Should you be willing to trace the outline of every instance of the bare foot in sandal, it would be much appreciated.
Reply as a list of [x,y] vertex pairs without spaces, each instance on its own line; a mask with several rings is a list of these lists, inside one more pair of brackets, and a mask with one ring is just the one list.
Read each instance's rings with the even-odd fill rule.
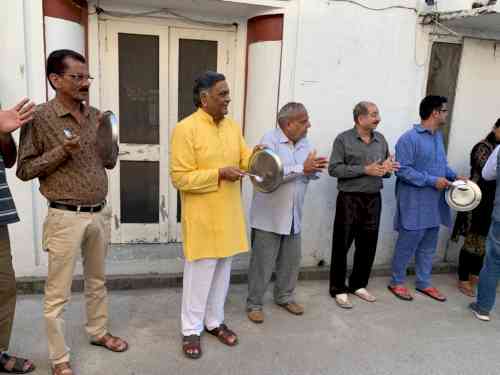
[[219,341],[226,345],[230,346],[234,346],[238,343],[238,339],[237,335],[224,324],[221,324],[220,326],[211,330],[208,330],[208,328],[205,328],[207,332],[215,336],[219,339]]
[[23,374],[31,372],[35,370],[35,366],[32,361],[22,358],[8,355],[7,353],[0,353],[0,372],[6,373],[19,374]]
[[75,373],[73,371],[69,362],[62,362],[64,363],[55,364],[52,368],[52,375],[75,375]]
[[470,281],[458,281],[458,288],[460,292],[469,297],[475,297],[475,293]]
[[187,358],[193,359],[197,359],[201,357],[202,353],[201,349],[200,336],[196,335],[191,335],[189,336],[183,336],[183,341],[182,348],[183,352]]
[[91,342],[92,345],[105,347],[107,349],[114,352],[125,352],[128,348],[128,343],[124,340],[118,337],[112,335],[108,332],[103,336],[99,339]]

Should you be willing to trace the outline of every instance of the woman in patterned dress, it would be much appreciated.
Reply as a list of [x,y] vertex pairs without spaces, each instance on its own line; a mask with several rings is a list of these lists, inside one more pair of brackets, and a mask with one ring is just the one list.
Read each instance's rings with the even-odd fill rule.
[[458,241],[459,236],[465,237],[463,246],[460,251],[458,269],[458,289],[464,294],[471,297],[475,297],[474,287],[477,282],[479,273],[482,267],[485,250],[485,241],[490,226],[496,185],[495,181],[486,181],[481,177],[481,172],[488,158],[498,144],[500,144],[500,119],[498,119],[494,125],[492,130],[485,139],[476,144],[473,148],[470,156],[471,172],[470,179],[478,184],[482,192],[482,199],[478,207],[469,212],[460,212],[457,217],[451,240]]

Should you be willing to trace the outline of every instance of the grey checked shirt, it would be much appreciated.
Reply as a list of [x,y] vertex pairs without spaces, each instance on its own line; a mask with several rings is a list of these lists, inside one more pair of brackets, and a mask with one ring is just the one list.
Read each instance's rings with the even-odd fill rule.
[[338,135],[334,142],[328,169],[330,176],[338,178],[338,190],[345,192],[378,193],[383,187],[382,178],[380,177],[365,175],[364,170],[365,166],[376,161],[383,162],[389,157],[389,150],[388,145],[384,137],[381,133],[374,131],[372,137],[372,141],[368,144],[364,144],[355,127],[352,128]]

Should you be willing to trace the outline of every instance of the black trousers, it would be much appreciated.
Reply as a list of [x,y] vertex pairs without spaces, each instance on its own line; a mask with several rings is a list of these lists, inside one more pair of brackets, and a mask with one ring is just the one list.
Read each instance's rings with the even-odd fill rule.
[[[375,256],[378,238],[381,209],[381,197],[380,193],[371,194],[367,193],[355,193],[339,192],[337,199],[336,213],[333,231],[332,254],[330,270],[330,292],[332,296],[343,293],[351,292],[367,286]],[[346,285],[347,263],[347,256],[353,241],[355,246],[353,267],[349,279],[348,286]]]
[[484,254],[482,255],[474,254],[462,248],[459,255],[458,276],[460,281],[468,281],[471,274],[478,277],[483,265]]

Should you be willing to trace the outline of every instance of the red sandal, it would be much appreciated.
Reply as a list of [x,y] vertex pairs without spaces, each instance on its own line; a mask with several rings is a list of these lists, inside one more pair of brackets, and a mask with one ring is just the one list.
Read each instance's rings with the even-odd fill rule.
[[408,301],[412,301],[413,300],[413,296],[409,293],[409,291],[406,287],[399,285],[391,286],[393,285],[388,285],[388,289],[398,298],[402,300]]
[[429,297],[441,302],[445,302],[447,298],[441,293],[440,293],[438,289],[434,287],[429,287],[427,288],[421,289],[417,288],[416,290],[421,293]]

